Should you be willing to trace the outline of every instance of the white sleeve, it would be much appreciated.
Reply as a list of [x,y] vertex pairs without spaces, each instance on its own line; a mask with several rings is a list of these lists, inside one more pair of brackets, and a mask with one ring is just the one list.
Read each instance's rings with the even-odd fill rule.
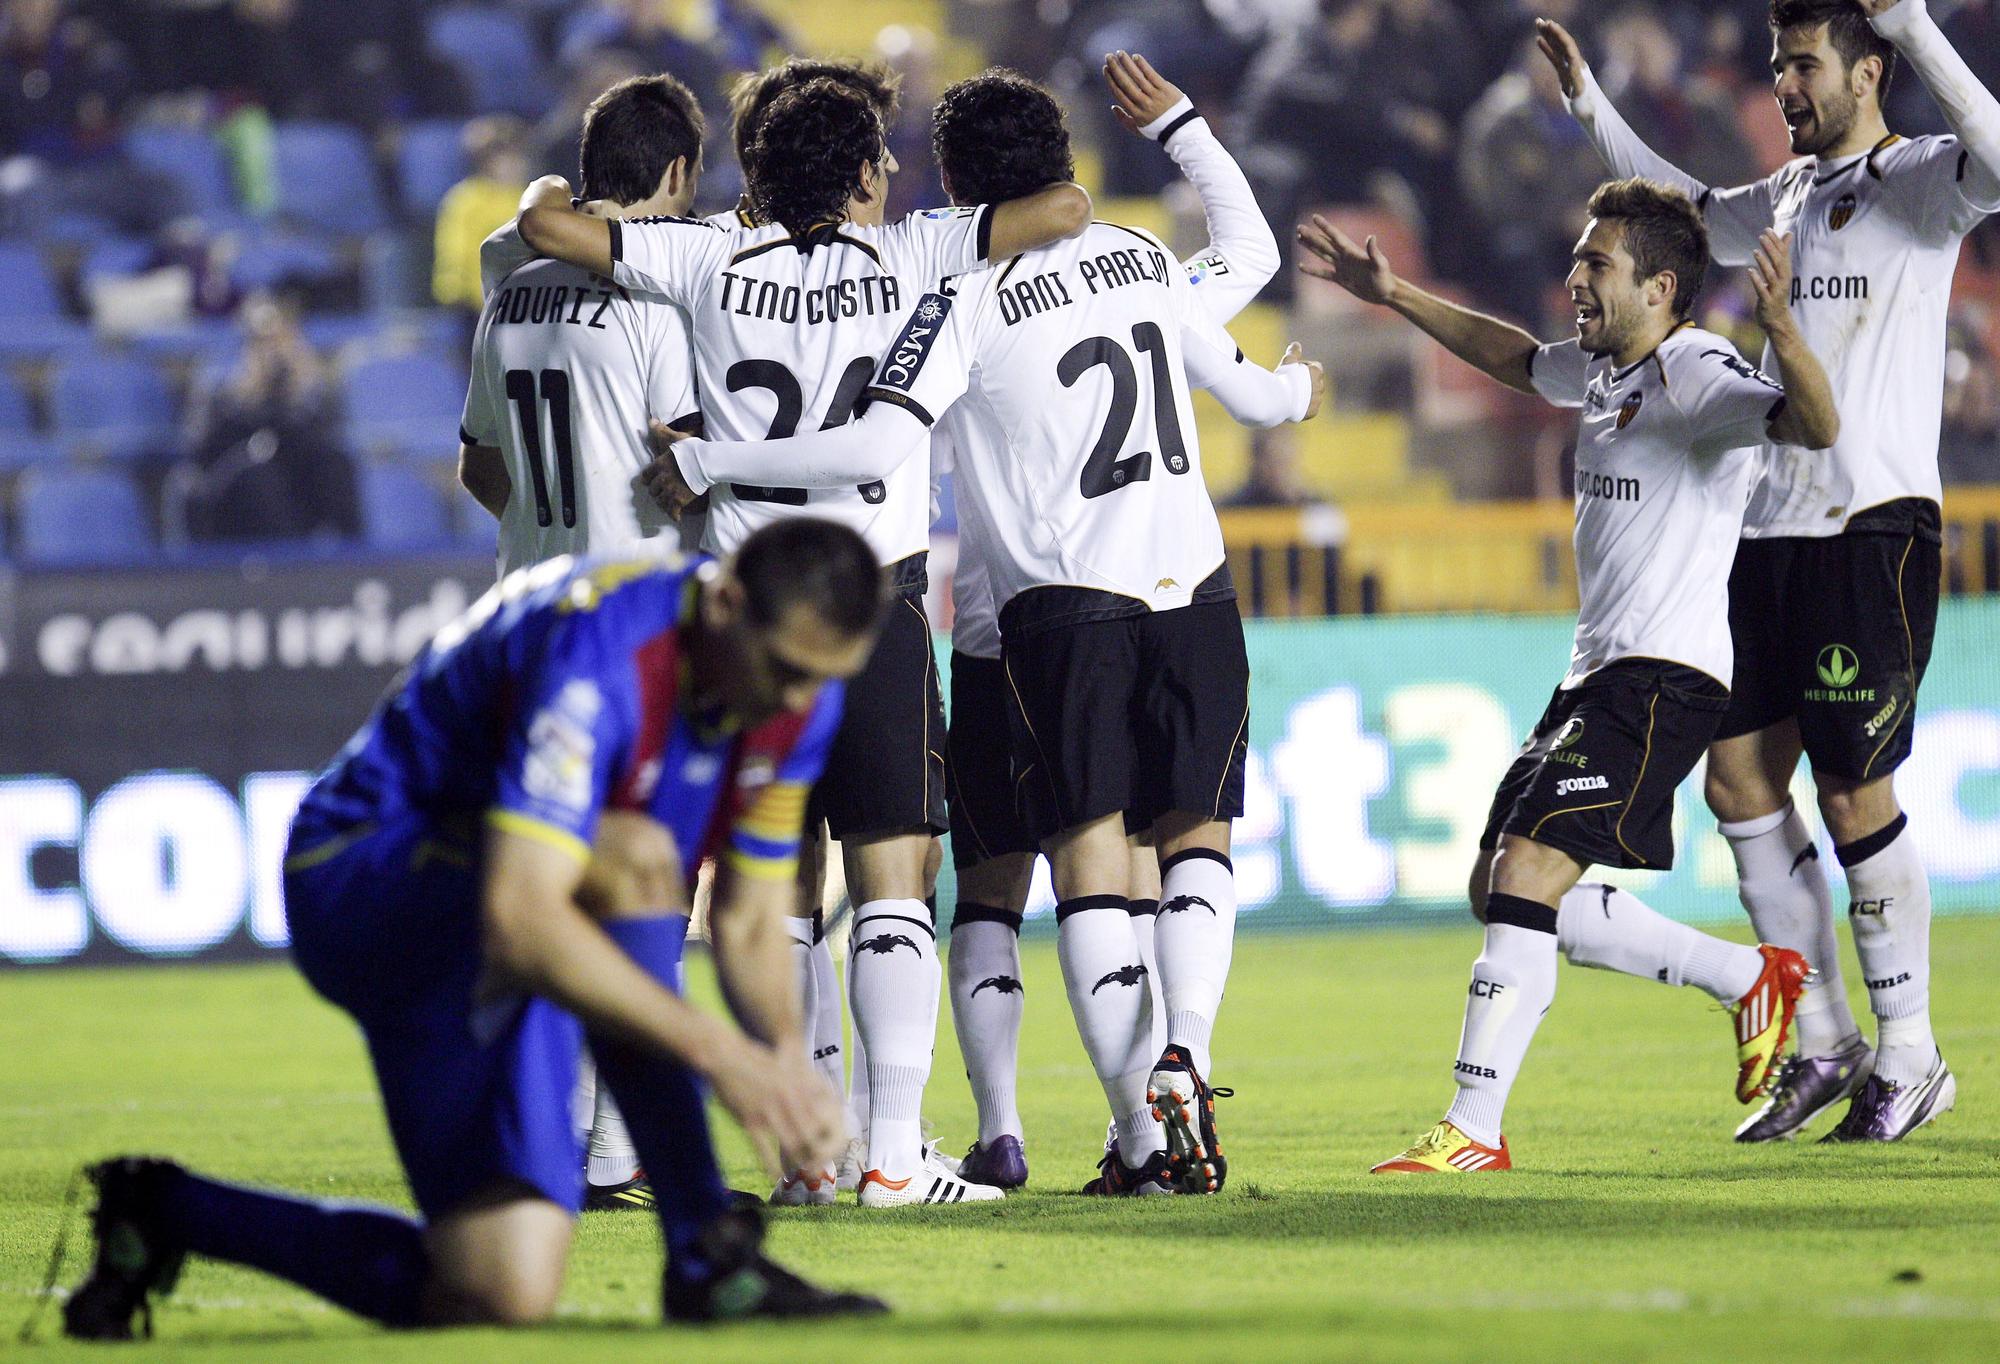
[[1780,385],[1744,360],[1727,342],[1695,351],[1690,347],[1675,354],[1669,394],[1689,422],[1688,444],[1697,454],[1706,456],[1765,443],[1770,425],[1785,407],[1785,393]]
[[883,230],[883,241],[896,252],[898,268],[907,262],[925,288],[946,277],[981,269],[986,263],[990,244],[992,207],[986,204],[928,209],[914,212]]
[[493,232],[482,242],[480,250],[481,296],[488,296],[515,270],[537,258],[537,254],[520,236],[518,215]]
[[1183,327],[1180,338],[1185,371],[1192,386],[1209,390],[1237,422],[1260,430],[1303,419],[1311,398],[1311,377],[1305,365],[1287,365],[1273,371],[1247,361],[1239,348],[1220,349],[1206,336]]
[[610,220],[614,282],[622,286],[656,294],[685,309],[693,307],[699,293],[725,265],[732,236],[699,219],[656,219],[628,223]]
[[1590,359],[1583,351],[1579,340],[1572,338],[1566,341],[1542,345],[1528,358],[1530,378],[1537,393],[1554,406],[1566,408],[1579,408],[1585,403]]
[[1928,13],[1926,0],[1904,0],[1870,20],[1877,33],[1891,41],[1917,71],[1964,150],[1953,169],[1953,191],[1959,212],[1944,223],[1962,234],[1988,213],[2000,211],[2000,101],[1983,86]]
[[658,303],[648,305],[651,324],[647,376],[648,412],[652,417],[678,427],[686,418],[698,416],[698,403],[694,388],[694,360],[685,315],[671,305]]
[[1761,232],[1773,226],[1775,219],[1771,182],[1767,180],[1732,189],[1715,190],[1677,168],[1649,148],[1603,93],[1592,72],[1585,68],[1583,92],[1569,102],[1569,108],[1608,167],[1619,177],[1641,176],[1682,189],[1700,207],[1710,232],[1711,257],[1724,266],[1747,266],[1753,258]]
[[460,423],[460,442],[465,445],[499,448],[504,412],[497,402],[490,379],[491,370],[488,362],[486,341],[490,316],[489,312],[483,313],[475,332],[475,339],[471,355],[471,372],[466,400]]
[[1195,113],[1191,100],[1186,99],[1140,131],[1162,143],[1201,200],[1209,236],[1209,244],[1182,264],[1204,307],[1217,321],[1227,322],[1251,302],[1282,265],[1280,249],[1239,165],[1215,136],[1206,120]]

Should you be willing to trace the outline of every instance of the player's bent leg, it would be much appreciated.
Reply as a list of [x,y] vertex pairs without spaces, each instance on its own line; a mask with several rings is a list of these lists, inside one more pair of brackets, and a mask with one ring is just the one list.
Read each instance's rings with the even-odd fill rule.
[[1374,1167],[1376,1173],[1476,1172],[1511,1168],[1511,1156],[1501,1129],[1505,1103],[1539,1023],[1554,1000],[1557,970],[1557,905],[1582,874],[1585,865],[1566,852],[1510,833],[1499,836],[1487,901],[1484,950],[1474,964],[1454,1074],[1458,1091],[1443,1120],[1399,1155]]
[[517,1183],[502,1182],[481,1191],[427,1226],[423,1237],[432,1268],[424,1290],[424,1321],[433,1325],[491,1324],[530,1325],[549,1319],[559,1296],[575,1222],[569,1211]]
[[947,966],[953,1020],[979,1116],[979,1135],[958,1167],[962,1178],[1006,1189],[1024,1186],[1028,1173],[1017,1101],[1017,1059],[1024,998],[1020,967],[1019,932],[1034,861],[1033,853],[1015,853],[987,859],[958,869],[958,901],[953,918]]
[[1154,826],[1161,873],[1160,905],[1155,940],[1168,1033],[1148,1081],[1148,1097],[1166,1130],[1171,1171],[1183,1193],[1217,1193],[1226,1181],[1227,1168],[1215,1122],[1210,1042],[1231,963],[1237,903],[1230,849],[1230,822],[1178,811],[1163,815]]
[[1875,1064],[1843,1120],[1826,1139],[1833,1141],[1896,1141],[1951,1109],[1955,1103],[1956,1081],[1938,1051],[1929,1016],[1931,902],[1929,884],[1905,816],[1898,808],[1889,775],[1859,782],[1816,771],[1821,808],[1847,876],[1850,894],[1849,921],[1878,1031]]
[[1491,884],[1492,865],[1496,850],[1482,848],[1476,856],[1468,880],[1468,896],[1470,911],[1474,919],[1483,926],[1485,922],[1486,902]]

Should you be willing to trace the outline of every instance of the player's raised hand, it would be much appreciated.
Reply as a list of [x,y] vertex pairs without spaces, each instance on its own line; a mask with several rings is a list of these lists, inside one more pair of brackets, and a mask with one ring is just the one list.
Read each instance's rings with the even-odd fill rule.
[[1900,0],[1857,0],[1858,5],[1867,17],[1874,18],[1886,12],[1897,4]]
[[1311,399],[1302,420],[1309,420],[1316,416],[1321,408],[1329,390],[1328,382],[1322,365],[1317,362],[1305,360],[1301,344],[1295,341],[1290,343],[1279,364],[1279,368],[1291,365],[1304,365],[1311,377]]
[[1536,19],[1537,46],[1556,72],[1566,98],[1575,98],[1582,92],[1587,64],[1575,39],[1561,24],[1549,19]]
[[691,438],[690,433],[681,431],[655,419],[650,424],[647,441],[654,453],[654,461],[639,475],[645,489],[660,509],[677,521],[700,497],[688,484],[673,453],[673,445]]
[[1330,281],[1365,301],[1380,304],[1388,304],[1398,281],[1393,269],[1374,236],[1368,236],[1365,245],[1358,245],[1325,217],[1315,214],[1310,224],[1300,224],[1296,237],[1310,255],[1300,262],[1300,270],[1313,277]]
[[1158,74],[1143,56],[1120,51],[1107,54],[1104,60],[1103,73],[1116,101],[1112,110],[1122,126],[1136,134],[1170,110],[1184,98],[1183,92]]
[[1790,307],[1793,276],[1790,254],[1791,234],[1782,235],[1767,229],[1761,235],[1748,273],[1756,296],[1755,315],[1760,326],[1767,334],[1796,326]]

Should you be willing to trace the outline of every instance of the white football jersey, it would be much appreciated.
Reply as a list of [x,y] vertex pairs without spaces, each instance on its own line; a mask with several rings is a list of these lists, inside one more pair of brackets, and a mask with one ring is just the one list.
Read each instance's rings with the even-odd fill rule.
[[[968,535],[983,584],[997,609],[1029,587],[1061,585],[1114,593],[1153,611],[1183,606],[1224,561],[1220,528],[1203,479],[1181,340],[1184,325],[1240,361],[1232,339],[1203,311],[1182,265],[1151,235],[1121,226],[1095,222],[1081,235],[1018,257],[1004,267],[957,280],[920,303],[910,331],[887,356],[869,398],[899,403],[927,420],[943,412],[957,488],[962,548]],[[966,635],[967,651],[994,652],[993,636]],[[991,617],[973,618],[983,635]]]
[[1824,366],[1840,405],[1842,427],[1838,442],[1827,452],[1769,443],[1760,450],[1758,480],[1744,525],[1746,537],[1825,536],[1840,533],[1855,514],[1900,498],[1942,499],[1938,462],[1949,298],[1963,236],[1996,206],[1973,203],[1965,193],[1966,154],[1954,136],[1905,139],[1891,136],[1869,153],[1830,162],[1801,158],[1751,186],[1709,192],[1703,203],[1714,259],[1723,265],[1748,265],[1763,229],[1792,233],[1793,309],[1805,340]]
[[1699,669],[1727,686],[1732,678],[1733,651],[1728,616],[1728,586],[1758,447],[1785,398],[1780,386],[1748,364],[1726,339],[1684,323],[1648,358],[1620,370],[1610,356],[1592,357],[1574,339],[1541,347],[1532,357],[1531,376],[1538,393],[1557,406],[1583,408],[1576,452],[1574,549],[1579,579],[1580,606],[1571,664],[1562,686],[1571,689],[1598,669],[1622,657],[1654,657]]
[[645,545],[678,548],[678,532],[636,480],[653,458],[645,438],[649,418],[673,423],[695,412],[688,324],[681,310],[563,262],[538,258],[507,273],[488,293],[479,323],[461,435],[466,442],[502,450],[513,487],[499,527],[500,572],[507,572],[563,554],[626,552]]
[[[918,297],[946,277],[981,267],[991,222],[985,206],[925,210],[891,225],[826,224],[798,237],[782,226],[722,227],[696,219],[628,224],[612,238],[617,281],[684,307],[690,320],[704,431],[715,440],[759,440],[844,425]],[[727,484],[711,488],[704,549],[728,553],[759,527],[788,515],[809,514],[839,521],[860,532],[886,565],[927,549],[930,479],[926,460],[913,459],[881,480],[855,487],[825,489]]]

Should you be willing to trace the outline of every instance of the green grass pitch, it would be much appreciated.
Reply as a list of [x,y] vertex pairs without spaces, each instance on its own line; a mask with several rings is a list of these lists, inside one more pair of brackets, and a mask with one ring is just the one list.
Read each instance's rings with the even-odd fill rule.
[[[1732,1050],[1725,1021],[1699,994],[1568,968],[1508,1114],[1517,1173],[1449,1178],[1369,1177],[1367,1165],[1396,1151],[1440,1114],[1475,937],[1471,929],[1243,938],[1224,1012],[1217,1078],[1239,1092],[1220,1107],[1232,1183],[1221,1197],[1109,1204],[1070,1193],[1089,1175],[1104,1127],[1102,1100],[1073,1033],[1051,947],[1029,945],[1022,1096],[1035,1178],[1030,1191],[991,1209],[865,1214],[850,1205],[776,1216],[774,1251],[807,1272],[888,1295],[893,1318],[840,1328],[734,1328],[664,1339],[654,1328],[658,1238],[649,1218],[619,1213],[585,1220],[558,1324],[529,1338],[482,1331],[393,1338],[279,1283],[228,1266],[194,1265],[161,1315],[151,1356],[178,1359],[1129,1359],[1159,1350],[1183,1359],[1990,1359],[2000,1355],[2000,1029],[1989,1008],[2000,967],[2000,920],[1937,923],[1937,1027],[1960,1081],[1960,1109],[1899,1148],[1735,1147]],[[284,966],[11,974],[0,987],[0,1352],[40,1359],[141,1356],[61,1344],[50,1313],[33,1348],[10,1344],[38,1292],[66,1184],[79,1161],[126,1149],[164,1153],[220,1175],[338,1198],[403,1201],[356,1035]],[[971,1138],[973,1111],[947,1025],[927,1109],[953,1150]],[[732,1175],[755,1183],[744,1144],[729,1130]],[[65,1283],[80,1264],[80,1216]]]

